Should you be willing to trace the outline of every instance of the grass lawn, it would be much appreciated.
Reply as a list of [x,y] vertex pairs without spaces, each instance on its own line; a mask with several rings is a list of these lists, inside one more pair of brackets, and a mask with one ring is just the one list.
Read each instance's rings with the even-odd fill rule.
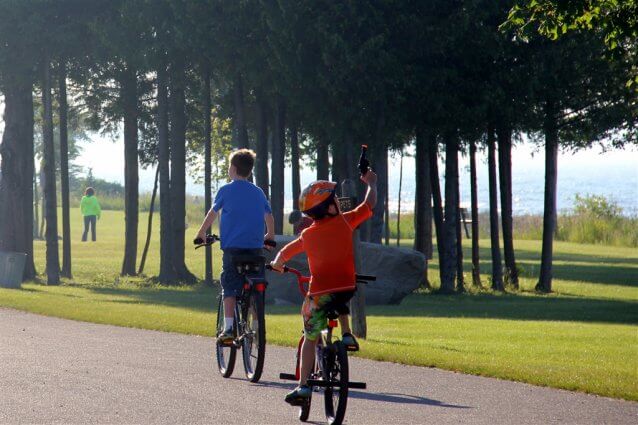
[[[638,399],[638,253],[635,249],[565,243],[555,243],[555,294],[539,296],[532,291],[538,274],[540,241],[515,241],[518,259],[523,269],[522,290],[515,294],[494,294],[487,290],[471,290],[469,294],[458,296],[441,296],[422,291],[407,297],[401,306],[368,307],[368,339],[362,342],[361,357],[440,368],[634,400]],[[121,279],[116,276],[122,262],[124,221],[122,212],[106,211],[98,224],[98,243],[80,243],[81,224],[78,210],[72,210],[72,218],[74,279],[58,287],[50,287],[35,283],[24,284],[22,290],[0,289],[0,305],[48,315],[92,322],[201,335],[213,335],[216,289],[198,285],[191,287],[161,287],[142,279]],[[298,341],[300,322],[297,308],[267,306],[269,343],[292,346]],[[152,276],[158,272],[159,235],[155,229],[145,273]],[[187,247],[187,264],[198,276],[203,273],[203,255]],[[37,241],[36,246],[36,266],[39,272],[44,270],[44,242]],[[432,263],[429,275],[434,286],[438,285],[438,264]],[[484,285],[488,286],[489,262],[485,261],[482,265]],[[488,240],[482,240],[482,259],[489,257]],[[215,250],[215,275],[219,273],[220,255]],[[141,216],[140,229],[145,228],[145,215]],[[189,228],[187,235],[189,240],[194,230]],[[140,234],[140,246],[145,235],[143,230]]]

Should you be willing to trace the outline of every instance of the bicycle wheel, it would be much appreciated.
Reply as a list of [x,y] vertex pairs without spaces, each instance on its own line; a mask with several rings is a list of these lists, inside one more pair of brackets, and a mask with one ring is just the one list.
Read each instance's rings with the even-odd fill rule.
[[345,346],[340,341],[336,341],[333,345],[333,350],[326,349],[326,356],[324,370],[324,379],[333,382],[338,383],[339,387],[326,387],[324,394],[324,407],[327,420],[330,425],[340,425],[343,421],[345,414],[347,405],[349,376],[348,365],[348,359]]
[[244,326],[242,338],[242,352],[245,374],[248,379],[253,383],[258,382],[262,374],[265,355],[266,339],[264,297],[264,293],[255,291],[248,297],[248,306],[242,313]]
[[[233,344],[232,346],[223,345],[216,341],[215,340],[216,351],[216,355],[219,372],[225,379],[232,375],[234,368],[236,356],[236,348]],[[224,331],[224,313],[223,298],[220,294],[217,315],[216,331],[215,338],[216,338]],[[235,320],[234,328],[234,332],[236,335],[236,326],[237,320]],[[237,316],[236,311],[234,316]]]

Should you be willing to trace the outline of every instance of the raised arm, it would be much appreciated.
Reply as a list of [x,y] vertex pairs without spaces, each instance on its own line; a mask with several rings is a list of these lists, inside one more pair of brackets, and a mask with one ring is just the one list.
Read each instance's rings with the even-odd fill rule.
[[377,176],[372,170],[368,170],[365,175],[361,176],[361,180],[368,185],[367,192],[364,201],[369,207],[371,209],[375,208],[377,201]]

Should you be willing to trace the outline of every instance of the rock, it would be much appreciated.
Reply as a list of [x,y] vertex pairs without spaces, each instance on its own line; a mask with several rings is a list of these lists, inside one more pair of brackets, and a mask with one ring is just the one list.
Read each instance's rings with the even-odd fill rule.
[[[399,304],[405,296],[409,295],[424,282],[425,264],[425,256],[417,251],[405,248],[399,248],[363,242],[361,248],[362,267],[358,272],[362,274],[377,276],[377,281],[369,282],[365,287],[366,304],[374,305]],[[267,272],[267,279],[269,283],[266,302],[281,305],[291,304],[300,305],[302,301],[302,296],[298,288],[296,277],[291,274],[282,274],[274,272]],[[309,275],[306,254],[302,254],[289,261],[287,265],[300,271],[305,275]],[[267,261],[272,260],[277,251],[295,238],[291,236],[276,236],[277,248],[267,255]]]

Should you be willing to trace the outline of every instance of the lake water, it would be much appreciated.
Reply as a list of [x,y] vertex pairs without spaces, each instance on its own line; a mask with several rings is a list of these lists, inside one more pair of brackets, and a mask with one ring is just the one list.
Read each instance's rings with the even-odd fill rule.
[[[603,152],[598,147],[573,154],[568,152],[560,152],[558,162],[558,209],[565,210],[572,208],[575,194],[595,194],[605,196],[617,202],[627,215],[638,215],[638,150],[619,150]],[[514,214],[541,214],[543,210],[544,170],[544,152],[536,150],[535,146],[529,143],[516,145],[512,153],[513,171],[513,206]],[[83,152],[76,163],[85,167],[92,167],[95,176],[109,180],[123,182],[123,147],[120,139],[114,142],[96,137],[94,143],[83,143]],[[404,177],[402,195],[402,211],[412,211],[414,203],[414,186],[415,166],[413,158],[407,157],[404,160]],[[486,155],[482,152],[477,155],[478,172],[479,206],[482,210],[487,209],[489,204],[487,166]],[[390,176],[390,207],[395,212],[397,204],[399,175],[399,161],[396,157],[391,159]],[[460,166],[461,176],[461,197],[463,205],[469,205],[470,198],[468,157],[462,157]],[[154,170],[142,170],[140,174],[140,186],[142,191],[151,191],[153,183]],[[203,185],[194,183],[194,179],[188,178],[187,191],[195,195],[203,195]],[[301,177],[302,186],[314,180],[315,172],[304,167]],[[290,181],[290,169],[286,169],[286,192],[287,206],[291,206]],[[443,164],[440,162],[440,171],[443,172]]]

